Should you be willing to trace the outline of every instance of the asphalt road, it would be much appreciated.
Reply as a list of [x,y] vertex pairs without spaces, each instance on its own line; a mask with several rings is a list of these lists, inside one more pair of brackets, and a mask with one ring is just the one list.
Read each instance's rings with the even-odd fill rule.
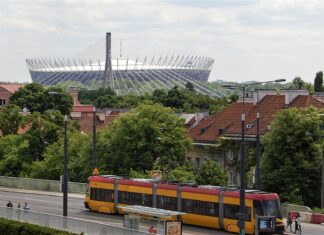
[[[9,199],[14,203],[14,207],[17,207],[18,202],[22,204],[26,202],[31,206],[32,211],[36,211],[62,215],[62,203],[63,199],[61,194],[57,193],[49,192],[42,192],[36,191],[15,189],[3,188],[0,187],[0,205],[5,206]],[[123,220],[123,216],[119,215],[109,215],[92,212],[84,208],[83,203],[83,196],[75,194],[69,197],[68,206],[68,216],[78,218],[97,221],[115,225],[121,226]],[[232,234],[225,232],[212,229],[208,229],[195,226],[183,225],[183,235],[197,235],[212,234],[225,235]],[[320,225],[302,223],[302,234],[307,235],[324,235],[324,226]]]

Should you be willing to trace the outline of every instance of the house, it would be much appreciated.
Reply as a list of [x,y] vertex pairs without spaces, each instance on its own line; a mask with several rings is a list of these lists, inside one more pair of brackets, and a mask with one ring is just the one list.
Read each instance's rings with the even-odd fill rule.
[[10,96],[16,92],[19,88],[23,87],[23,85],[21,84],[0,84],[0,107],[3,106],[8,103]]
[[185,121],[184,127],[188,129],[193,127],[200,123],[203,119],[209,115],[209,113],[207,112],[202,112],[200,113],[192,113],[188,114],[184,113],[176,115],[179,116],[177,117],[184,119]]
[[[301,107],[314,106],[320,108],[324,108],[324,102],[312,96],[305,90],[281,90],[279,94],[273,90],[256,90],[251,97],[244,97],[244,104],[242,98],[236,102],[229,105],[221,111],[208,117],[202,121],[196,126],[188,130],[188,135],[193,141],[193,147],[186,156],[193,162],[196,168],[199,168],[204,158],[208,157],[218,162],[223,167],[227,169],[229,173],[229,182],[232,184],[238,184],[239,180],[239,173],[237,165],[239,157],[239,143],[241,139],[241,116],[244,108],[245,118],[245,139],[247,143],[254,143],[255,141],[257,132],[256,127],[256,121],[257,113],[259,113],[259,134],[263,135],[270,130],[272,121],[275,119],[275,114],[280,110],[293,107]],[[236,144],[236,148],[220,148],[222,141],[231,141]]]
[[[85,132],[86,133],[91,133],[93,130],[93,125],[95,122],[96,128],[97,129],[102,129],[107,127],[113,120],[124,112],[123,110],[96,110],[94,106],[92,105],[81,105],[78,99],[78,92],[75,88],[70,88],[68,92],[72,96],[73,100],[73,105],[72,110],[70,113],[70,118],[79,122],[81,131]],[[95,120],[93,119],[94,117],[94,111],[95,113]]]

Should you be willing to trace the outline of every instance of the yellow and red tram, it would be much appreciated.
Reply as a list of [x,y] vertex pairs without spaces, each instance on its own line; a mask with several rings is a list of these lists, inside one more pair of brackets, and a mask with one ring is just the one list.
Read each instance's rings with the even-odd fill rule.
[[[235,233],[239,232],[238,222],[240,198],[238,189],[224,188],[213,186],[193,186],[171,183],[155,181],[147,179],[128,179],[116,176],[109,175],[105,176],[90,176],[88,180],[88,190],[85,199],[85,207],[91,210],[103,213],[121,213],[117,206],[128,205],[139,205],[177,211],[185,212],[181,217],[183,223],[219,229],[223,229]],[[279,196],[275,193],[270,193],[257,190],[246,190],[245,197],[245,231],[249,234],[254,234],[255,222],[256,215],[261,216],[272,216],[276,217],[276,232],[281,234],[284,230],[284,226],[281,214]]]

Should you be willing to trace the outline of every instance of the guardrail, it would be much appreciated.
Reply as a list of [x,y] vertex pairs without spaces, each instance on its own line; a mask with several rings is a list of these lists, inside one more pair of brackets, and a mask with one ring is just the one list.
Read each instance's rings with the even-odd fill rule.
[[282,206],[281,207],[282,215],[285,217],[287,217],[289,211],[308,212],[309,214],[311,211],[311,209],[309,207],[305,206],[296,205],[292,204],[284,203],[280,205]]
[[144,235],[149,233],[145,232],[137,231],[121,227],[114,226],[102,223],[85,220],[46,213],[30,211],[21,209],[10,208],[6,207],[0,207],[0,217],[12,220],[34,224],[42,226],[49,227],[61,230],[69,231],[75,233],[80,233],[92,235],[102,235],[106,234],[113,235]]
[[[11,187],[13,187],[23,189],[38,190],[47,191],[60,192],[61,190],[61,186],[62,182],[61,181],[49,180],[42,179],[24,178],[14,177],[0,176],[0,186]],[[68,192],[71,193],[78,193],[85,194],[86,192],[86,183],[68,182]]]

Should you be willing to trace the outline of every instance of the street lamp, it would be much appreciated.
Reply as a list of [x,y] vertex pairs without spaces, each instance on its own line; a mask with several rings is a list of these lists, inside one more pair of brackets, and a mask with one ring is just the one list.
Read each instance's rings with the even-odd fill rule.
[[67,216],[68,210],[68,178],[67,167],[68,163],[67,148],[68,143],[67,140],[67,115],[64,115],[64,165],[63,184],[63,216]]
[[99,175],[99,169],[98,171],[97,166],[96,149],[96,109],[94,105],[93,110],[93,170],[92,174],[95,175]]
[[[62,186],[63,194],[63,216],[67,216],[68,212],[68,174],[67,169],[68,163],[67,144],[68,146],[67,135],[67,115],[64,115],[64,164],[63,183],[63,188]],[[49,91],[48,94],[51,95],[61,95],[60,93],[53,91]]]
[[[245,114],[244,105],[245,91],[247,87],[253,85],[269,83],[276,82],[282,82],[287,81],[284,79],[277,79],[277,80],[262,82],[257,82],[253,83],[245,84],[241,86],[229,85],[223,85],[223,87],[228,88],[237,88],[242,89],[243,94],[242,99],[243,97],[243,103],[241,119],[241,133],[240,154],[240,197],[239,218],[238,225],[240,229],[240,235],[245,235],[245,154],[244,150],[245,134]],[[257,175],[259,178],[259,159],[260,155],[259,152],[256,155],[257,160],[256,161],[256,171],[258,171],[258,175]],[[258,132],[259,132],[258,124],[259,126],[258,120],[259,122],[259,113],[257,113],[257,131]],[[256,139],[257,143],[258,141],[257,145],[259,145],[259,135],[257,132]],[[257,147],[257,151],[260,151],[260,147]],[[257,179],[259,183],[259,181],[261,180]]]
[[[93,96],[93,170],[92,174],[95,175],[99,175],[99,171],[97,167],[96,147],[96,115],[95,98],[95,93]],[[97,91],[94,89],[88,89],[88,91],[93,92]]]

